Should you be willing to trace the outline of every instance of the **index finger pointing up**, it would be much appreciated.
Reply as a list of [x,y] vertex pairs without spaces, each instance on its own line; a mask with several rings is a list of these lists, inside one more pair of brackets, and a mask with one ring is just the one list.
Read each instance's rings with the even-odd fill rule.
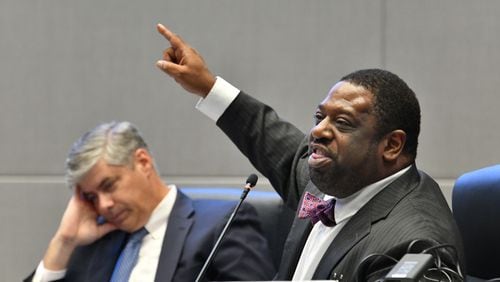
[[171,43],[172,47],[179,47],[183,42],[181,38],[165,27],[165,26],[160,23],[157,24],[157,29],[160,34],[162,35]]

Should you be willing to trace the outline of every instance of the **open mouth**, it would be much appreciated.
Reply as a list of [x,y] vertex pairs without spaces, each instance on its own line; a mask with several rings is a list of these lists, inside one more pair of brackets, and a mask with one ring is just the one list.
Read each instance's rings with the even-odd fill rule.
[[309,166],[313,168],[319,168],[327,165],[332,162],[332,160],[327,151],[321,146],[312,144],[310,149],[311,153],[309,157],[308,162]]

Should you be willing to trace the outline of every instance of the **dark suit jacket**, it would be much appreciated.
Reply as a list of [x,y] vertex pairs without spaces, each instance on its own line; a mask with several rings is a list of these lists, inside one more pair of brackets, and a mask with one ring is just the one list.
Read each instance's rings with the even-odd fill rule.
[[[374,197],[351,218],[331,244],[318,266],[313,279],[330,279],[343,275],[345,281],[352,281],[357,267],[364,258],[373,253],[387,253],[399,259],[406,251],[408,244],[415,239],[425,239],[433,242],[448,243],[456,247],[462,259],[463,251],[460,236],[450,210],[440,189],[435,181],[412,165],[408,171]],[[308,156],[306,135],[292,125],[280,119],[272,108],[241,92],[216,123],[249,159],[258,170],[268,179],[290,208],[296,209],[305,190],[319,196],[323,195],[310,180],[307,160]],[[309,220],[296,218],[293,224],[285,245],[281,263],[276,280],[291,280],[306,240],[312,227]],[[370,263],[366,272],[371,273],[381,268],[388,268],[387,264],[381,259],[374,263]]]
[[[177,198],[170,216],[159,260],[155,281],[176,281],[183,282],[195,280],[230,215],[235,207],[236,202],[216,200],[192,200],[178,190]],[[268,249],[267,242],[262,234],[255,209],[249,205],[243,203],[228,232],[221,243],[220,247],[205,275],[206,281],[269,280],[274,276],[275,272]],[[72,256],[67,269],[67,275],[63,281],[109,281],[116,261],[126,241],[127,235],[122,231],[113,231],[91,245],[78,248]],[[31,281],[30,277],[24,281]]]

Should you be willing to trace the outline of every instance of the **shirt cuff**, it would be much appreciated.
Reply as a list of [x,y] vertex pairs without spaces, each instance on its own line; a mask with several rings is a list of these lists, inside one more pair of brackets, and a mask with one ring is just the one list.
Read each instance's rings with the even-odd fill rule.
[[37,268],[34,276],[33,277],[32,282],[48,282],[52,281],[59,280],[65,277],[66,273],[66,269],[62,270],[54,271],[46,269],[43,264],[43,261],[41,261]]
[[208,94],[205,98],[201,98],[196,105],[196,109],[197,109],[204,114],[214,121],[216,121],[221,117],[224,112],[239,94],[240,90],[235,87],[226,81],[222,78],[217,76],[216,80],[214,85]]

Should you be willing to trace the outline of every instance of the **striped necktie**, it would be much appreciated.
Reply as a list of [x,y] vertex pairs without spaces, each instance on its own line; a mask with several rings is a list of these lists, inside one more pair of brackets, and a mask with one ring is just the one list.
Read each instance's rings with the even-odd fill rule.
[[129,276],[137,261],[138,255],[143,237],[149,233],[144,227],[130,235],[126,245],[122,251],[118,259],[113,272],[110,282],[124,282],[129,280]]

